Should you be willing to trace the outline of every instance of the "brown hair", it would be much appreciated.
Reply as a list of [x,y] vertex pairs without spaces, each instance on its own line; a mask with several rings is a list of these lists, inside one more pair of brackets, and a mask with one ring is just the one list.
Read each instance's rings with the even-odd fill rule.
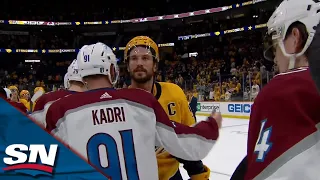
[[[299,30],[300,34],[299,47],[299,51],[301,51],[304,47],[307,41],[309,35],[306,27],[304,24],[298,21],[297,21],[293,23],[289,26],[289,27],[286,33],[285,38],[286,40],[292,32],[293,29],[296,28]],[[307,51],[306,50],[305,54],[308,54],[308,48]]]

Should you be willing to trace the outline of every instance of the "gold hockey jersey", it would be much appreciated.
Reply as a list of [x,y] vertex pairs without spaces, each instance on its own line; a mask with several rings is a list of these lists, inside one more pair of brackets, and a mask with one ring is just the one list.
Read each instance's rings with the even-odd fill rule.
[[[164,82],[156,82],[153,89],[153,93],[169,117],[170,120],[181,123],[185,125],[191,126],[191,125],[195,124],[195,120],[191,111],[190,112],[189,103],[182,89],[177,85],[172,83]],[[159,180],[169,180],[177,171],[179,167],[179,162],[167,152],[160,147],[156,147],[157,159],[159,171]]]

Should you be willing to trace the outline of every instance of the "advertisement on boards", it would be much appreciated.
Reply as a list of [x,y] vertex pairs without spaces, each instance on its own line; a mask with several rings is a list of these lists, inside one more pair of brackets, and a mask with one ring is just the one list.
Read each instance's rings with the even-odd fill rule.
[[220,112],[220,104],[218,103],[201,103],[203,102],[197,104],[197,111],[204,112],[210,112],[214,111],[216,112]]
[[251,108],[252,104],[246,103],[230,103],[232,104],[228,104],[228,112],[231,113],[241,113],[250,114],[251,110]]

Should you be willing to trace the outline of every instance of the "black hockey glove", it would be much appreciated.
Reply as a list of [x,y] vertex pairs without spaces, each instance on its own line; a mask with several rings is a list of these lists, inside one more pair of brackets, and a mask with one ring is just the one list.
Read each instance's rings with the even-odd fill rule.
[[184,166],[184,168],[187,172],[190,177],[193,175],[201,174],[202,173],[206,171],[202,162],[203,161],[189,161],[185,160],[175,157],[178,161],[184,165],[183,168]]

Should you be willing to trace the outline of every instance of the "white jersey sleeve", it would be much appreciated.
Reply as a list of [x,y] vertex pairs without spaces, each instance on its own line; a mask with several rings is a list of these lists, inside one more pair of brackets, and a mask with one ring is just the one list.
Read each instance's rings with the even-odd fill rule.
[[50,92],[45,94],[40,97],[37,101],[35,105],[34,112],[29,116],[38,122],[42,127],[46,127],[46,120],[45,122],[47,112],[52,103],[61,98],[70,94],[71,92],[72,91],[62,90],[58,90],[60,91]]
[[156,117],[157,122],[156,125],[157,134],[156,139],[157,145],[163,147],[172,155],[180,158],[186,160],[193,161],[202,160],[209,153],[216,141],[219,135],[219,129],[217,124],[213,118],[209,117],[206,121],[202,121],[196,124],[192,128],[179,123],[172,121],[170,121],[167,115],[158,102],[154,102],[154,110]]
[[53,103],[48,110],[46,118],[47,126],[47,130],[64,142],[68,146],[86,159],[102,171],[105,175],[114,179],[128,179],[127,177],[139,179],[158,179],[158,170],[156,156],[154,150],[155,145],[160,145],[173,155],[188,160],[198,160],[203,158],[209,153],[215,142],[218,136],[218,128],[216,122],[212,119],[198,123],[194,128],[171,122],[159,103],[151,94],[141,90],[135,89],[126,90],[103,90],[73,94]]
[[38,122],[42,127],[46,127],[46,124],[45,117],[50,106],[54,101],[50,102],[48,102],[44,107],[42,111],[37,111],[32,113],[30,116],[32,118]]

